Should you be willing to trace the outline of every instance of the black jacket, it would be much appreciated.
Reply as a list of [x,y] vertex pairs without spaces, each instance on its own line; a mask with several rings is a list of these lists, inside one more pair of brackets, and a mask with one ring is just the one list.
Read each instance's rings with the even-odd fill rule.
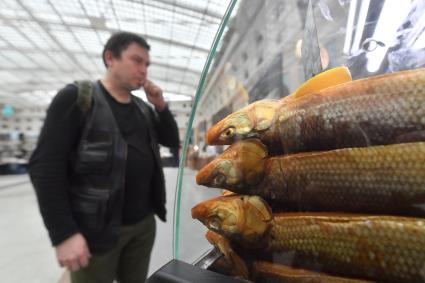
[[[43,149],[35,151],[30,163],[30,175],[37,193],[40,209],[51,238],[54,245],[58,244],[74,233],[81,232],[85,235],[92,251],[102,251],[113,247],[116,240],[121,222],[121,215],[123,200],[124,177],[127,147],[114,120],[114,116],[100,88],[95,93],[92,107],[89,112],[84,118],[77,142],[69,151],[67,163],[67,172],[65,188],[60,191],[56,188],[54,192],[47,185],[49,179],[48,174],[43,174],[43,168],[49,165],[48,153],[43,154]],[[157,142],[159,142],[167,146],[178,146],[179,142],[177,124],[168,109],[156,114],[147,104],[133,95],[132,99],[147,121],[150,144],[155,160],[155,168],[152,180],[153,192],[151,198],[154,211],[161,219],[165,221],[165,186]],[[46,204],[54,198],[51,193],[57,193],[62,196],[54,200],[61,202],[55,205]],[[69,221],[60,224],[58,218]],[[63,216],[55,218],[55,213]],[[39,140],[43,140],[43,132]],[[48,113],[46,122],[50,118]],[[61,205],[61,209],[57,209]]]

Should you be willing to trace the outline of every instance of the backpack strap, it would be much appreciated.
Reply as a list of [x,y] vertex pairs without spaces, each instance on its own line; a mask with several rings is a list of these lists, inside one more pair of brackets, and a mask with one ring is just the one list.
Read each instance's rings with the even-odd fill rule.
[[78,108],[84,113],[87,113],[90,109],[92,105],[93,95],[93,84],[91,81],[87,80],[78,80],[74,82],[78,89],[77,104]]

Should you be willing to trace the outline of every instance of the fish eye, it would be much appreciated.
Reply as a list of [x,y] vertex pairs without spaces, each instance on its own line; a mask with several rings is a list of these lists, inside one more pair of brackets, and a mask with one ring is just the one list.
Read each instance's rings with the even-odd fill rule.
[[227,138],[233,137],[235,133],[235,129],[234,127],[230,127],[226,129],[222,134],[222,136],[226,137]]
[[209,228],[217,230],[220,228],[220,221],[216,218],[215,217],[211,219],[208,222],[208,224]]
[[226,177],[222,174],[217,174],[214,178],[214,183],[217,184],[222,184],[225,180]]

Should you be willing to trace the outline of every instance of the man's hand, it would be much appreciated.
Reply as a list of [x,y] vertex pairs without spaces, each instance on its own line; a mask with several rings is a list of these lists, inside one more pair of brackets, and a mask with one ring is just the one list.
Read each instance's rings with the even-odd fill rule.
[[143,87],[145,91],[148,101],[153,104],[158,111],[160,111],[164,110],[166,106],[166,102],[164,101],[162,89],[156,85],[151,81],[147,79]]
[[65,267],[71,271],[76,271],[88,265],[91,255],[86,242],[85,238],[79,233],[70,237],[66,240],[56,247],[56,253],[58,261],[61,267]]

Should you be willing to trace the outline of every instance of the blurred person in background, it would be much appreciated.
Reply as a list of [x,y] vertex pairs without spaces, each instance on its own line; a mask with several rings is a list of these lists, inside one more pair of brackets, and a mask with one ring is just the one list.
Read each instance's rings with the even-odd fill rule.
[[[156,229],[154,213],[162,220],[166,221],[164,176],[160,159],[158,143],[171,148],[179,146],[178,127],[164,100],[161,89],[148,79],[149,53],[150,47],[144,38],[132,33],[120,32],[111,36],[104,47],[103,56],[106,72],[101,80],[92,82],[82,81],[67,85],[56,95],[49,107],[37,146],[30,160],[30,177],[36,192],[40,210],[60,265],[71,270],[71,282],[113,282],[114,278],[120,282],[144,282],[147,276],[148,267]],[[152,107],[130,93],[143,87]]]

